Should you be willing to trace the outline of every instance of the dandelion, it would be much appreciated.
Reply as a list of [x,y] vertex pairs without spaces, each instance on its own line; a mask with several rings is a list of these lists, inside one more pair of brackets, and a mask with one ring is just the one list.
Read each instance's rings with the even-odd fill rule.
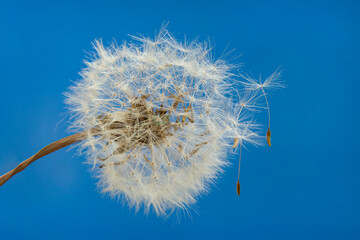
[[166,215],[177,209],[185,209],[194,204],[199,196],[207,191],[228,163],[227,158],[232,148],[240,151],[237,187],[237,194],[240,195],[240,174],[241,150],[244,144],[259,144],[259,136],[257,132],[260,127],[253,119],[253,115],[259,108],[257,104],[259,97],[257,90],[261,89],[266,99],[264,88],[271,86],[279,76],[277,72],[260,84],[247,77],[244,90],[236,84],[237,75],[233,74],[234,66],[221,59],[214,61],[211,55],[211,48],[205,43],[191,42],[186,45],[178,42],[163,28],[154,40],[143,37],[133,37],[136,42],[126,43],[104,47],[101,41],[95,41],[94,45],[95,51],[80,74],[82,78],[72,86],[66,94],[66,101],[71,113],[72,129],[78,133],[51,144],[0,178],[0,186],[35,160],[61,148],[77,142],[80,151],[84,153],[98,181],[98,186],[101,192],[121,199],[137,210],[143,207],[147,211],[152,209],[159,215]]

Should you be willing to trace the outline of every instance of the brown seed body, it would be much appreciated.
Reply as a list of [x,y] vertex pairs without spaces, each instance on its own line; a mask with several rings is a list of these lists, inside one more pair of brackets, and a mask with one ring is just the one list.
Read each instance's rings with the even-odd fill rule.
[[237,138],[235,138],[234,141],[233,148],[236,148],[237,147],[239,143],[239,139]]
[[240,184],[238,179],[236,186],[237,191],[237,195],[240,196]]
[[271,147],[271,135],[270,128],[268,128],[266,136],[266,139],[269,146]]

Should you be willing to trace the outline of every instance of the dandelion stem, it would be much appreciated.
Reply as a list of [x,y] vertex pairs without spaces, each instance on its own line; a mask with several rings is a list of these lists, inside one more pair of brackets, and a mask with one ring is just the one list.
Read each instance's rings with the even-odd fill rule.
[[37,160],[51,153],[68,146],[85,139],[89,136],[86,132],[80,132],[61,139],[54,142],[48,145],[32,156],[18,165],[17,167],[10,171],[0,177],[0,187],[16,174],[22,171],[32,163]]
[[240,142],[240,148],[239,146],[240,150],[239,157],[238,172],[238,182],[240,178],[240,172],[241,160],[242,146],[242,139]]
[[263,87],[261,87],[267,106],[268,114],[268,128],[270,128],[270,110],[269,105],[266,94]]

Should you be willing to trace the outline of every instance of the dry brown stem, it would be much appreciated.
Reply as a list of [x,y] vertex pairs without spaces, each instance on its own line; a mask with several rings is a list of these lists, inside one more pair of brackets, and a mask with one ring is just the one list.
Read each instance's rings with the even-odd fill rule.
[[81,133],[74,134],[54,142],[48,145],[32,156],[18,165],[17,167],[10,171],[0,177],[0,187],[5,183],[12,177],[18,173],[22,171],[32,163],[38,159],[58,150],[85,139],[86,139],[88,135],[84,132],[79,132]]

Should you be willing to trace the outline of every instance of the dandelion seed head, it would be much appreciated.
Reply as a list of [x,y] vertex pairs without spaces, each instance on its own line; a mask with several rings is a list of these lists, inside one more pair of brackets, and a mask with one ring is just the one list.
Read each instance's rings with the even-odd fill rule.
[[[218,177],[227,162],[226,158],[232,148],[234,139],[237,138],[244,143],[258,144],[258,136],[255,131],[259,126],[252,119],[250,113],[257,109],[257,96],[251,93],[244,95],[240,102],[231,97],[239,95],[233,89],[233,81],[232,66],[222,59],[213,60],[208,44],[192,42],[186,44],[177,42],[164,28],[154,40],[144,37],[134,37],[134,42],[124,43],[119,46],[115,44],[105,48],[101,41],[94,41],[95,53],[81,73],[82,80],[76,82],[66,95],[66,100],[71,110],[73,126],[76,130],[87,131],[89,136],[80,146],[86,154],[88,163],[92,165],[98,179],[98,184],[102,192],[126,201],[130,207],[152,209],[159,215],[167,215],[177,208],[185,209],[195,203],[200,194],[207,192],[210,186]],[[258,88],[258,84],[248,78],[247,85],[251,90]],[[274,75],[271,79],[267,80],[262,84],[270,86],[278,76]]]

